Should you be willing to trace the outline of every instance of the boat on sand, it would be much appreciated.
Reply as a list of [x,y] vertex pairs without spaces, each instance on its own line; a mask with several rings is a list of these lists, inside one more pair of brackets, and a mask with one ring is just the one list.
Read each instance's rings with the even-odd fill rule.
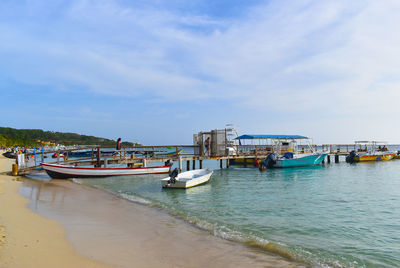
[[163,189],[164,188],[181,188],[185,189],[199,185],[205,183],[209,181],[211,176],[213,173],[213,171],[208,169],[203,169],[188,171],[181,173],[178,174],[178,170],[176,169],[171,173],[170,177],[165,178],[161,180]]
[[170,165],[162,166],[140,167],[115,167],[111,168],[95,167],[78,167],[67,165],[53,164],[41,163],[41,165],[48,175],[53,178],[58,179],[81,178],[93,178],[115,176],[143,175],[146,174],[155,174],[168,173],[170,169]]

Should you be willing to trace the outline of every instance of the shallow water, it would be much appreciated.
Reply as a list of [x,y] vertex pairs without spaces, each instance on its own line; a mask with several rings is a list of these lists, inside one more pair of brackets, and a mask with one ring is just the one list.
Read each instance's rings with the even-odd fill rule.
[[400,260],[400,161],[395,160],[384,162],[350,164],[344,163],[298,168],[269,170],[262,172],[254,168],[231,167],[227,169],[217,169],[218,161],[207,161],[204,166],[215,168],[213,176],[208,184],[185,190],[161,189],[160,179],[164,175],[153,175],[86,180],[79,180],[78,182],[109,190],[129,199],[162,207],[182,218],[221,237],[257,246],[293,259],[317,266],[342,267],[399,267]]

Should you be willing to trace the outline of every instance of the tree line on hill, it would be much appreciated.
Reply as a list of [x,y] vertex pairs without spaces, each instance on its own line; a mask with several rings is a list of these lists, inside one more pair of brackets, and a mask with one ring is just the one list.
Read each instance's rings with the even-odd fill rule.
[[[5,127],[0,127],[0,146],[5,147],[18,146],[25,147],[29,147],[49,145],[49,146],[57,144],[66,145],[97,145],[107,147],[109,146],[112,147],[116,145],[116,140],[109,139],[92,136],[76,134],[77,133],[68,133],[49,131],[45,131],[38,129],[16,129]],[[122,146],[140,146],[140,144],[129,142],[122,142]]]

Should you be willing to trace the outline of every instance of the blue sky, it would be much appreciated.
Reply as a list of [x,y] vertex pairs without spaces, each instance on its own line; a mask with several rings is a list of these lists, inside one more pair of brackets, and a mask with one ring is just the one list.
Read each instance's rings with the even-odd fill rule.
[[355,140],[366,139],[385,140],[391,143],[400,143],[399,111],[397,107],[400,97],[400,36],[398,32],[400,5],[398,0],[373,1],[369,0],[303,0],[237,1],[173,0],[135,1],[121,0],[1,0],[0,8],[0,125],[17,128],[38,128],[46,130],[71,132],[139,142],[146,144],[192,144],[192,133],[224,127],[226,123],[236,124],[240,134],[298,134],[312,137],[316,143],[351,143]]

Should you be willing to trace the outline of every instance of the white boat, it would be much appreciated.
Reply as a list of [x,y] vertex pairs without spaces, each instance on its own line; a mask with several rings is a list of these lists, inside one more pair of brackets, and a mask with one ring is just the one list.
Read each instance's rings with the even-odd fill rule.
[[209,181],[211,176],[213,173],[213,171],[208,169],[198,169],[200,170],[185,171],[187,172],[179,173],[175,178],[171,177],[168,177],[161,180],[163,189],[164,188],[184,188],[184,189],[199,185],[205,183]]
[[41,163],[41,165],[50,177],[57,179],[80,178],[94,178],[98,177],[121,176],[136,175],[151,174],[168,173],[170,169],[170,166],[164,166],[142,167],[134,167],[112,168],[105,168],[83,167],[78,167],[67,165],[51,164]]

